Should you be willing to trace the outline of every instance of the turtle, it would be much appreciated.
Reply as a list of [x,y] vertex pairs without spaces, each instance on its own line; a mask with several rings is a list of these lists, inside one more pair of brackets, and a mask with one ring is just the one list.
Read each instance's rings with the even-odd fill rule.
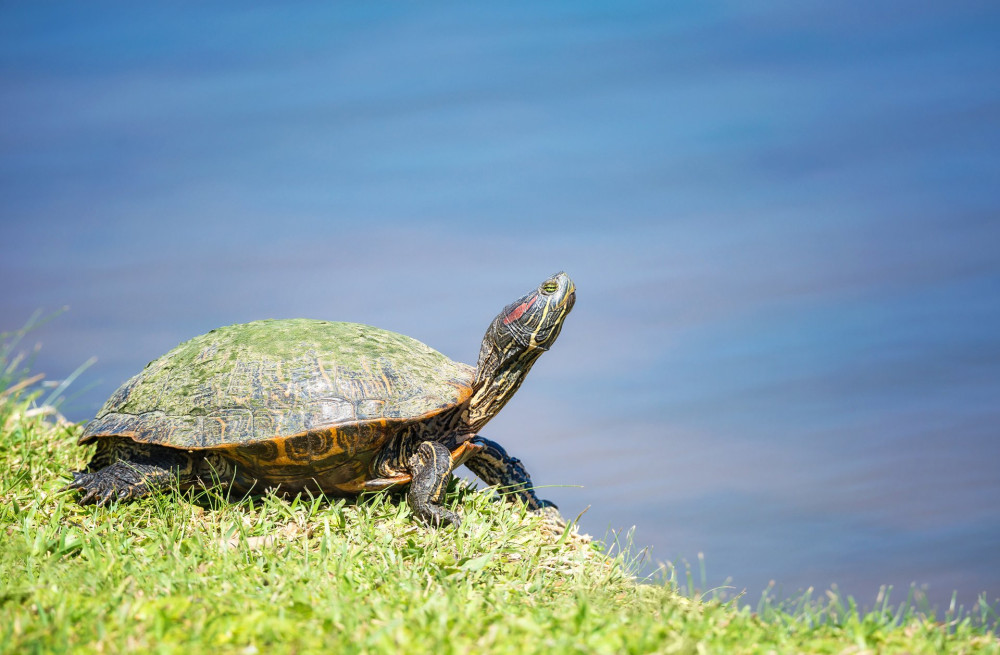
[[528,510],[562,520],[554,503],[538,498],[525,467],[496,443],[478,434],[512,397],[539,356],[552,346],[575,302],[575,284],[561,271],[506,307],[491,322],[483,338],[476,367],[457,362],[411,337],[363,324],[307,319],[269,319],[222,327],[179,344],[119,387],[82,431],[78,444],[97,444],[92,458],[64,489],[79,490],[78,502],[85,505],[133,500],[174,487],[220,487],[244,496],[272,491],[284,495],[307,493],[346,496],[392,488],[403,490],[416,518],[433,526],[462,524],[459,515],[441,505],[454,469],[463,464],[485,482],[503,488],[505,498],[523,503]]

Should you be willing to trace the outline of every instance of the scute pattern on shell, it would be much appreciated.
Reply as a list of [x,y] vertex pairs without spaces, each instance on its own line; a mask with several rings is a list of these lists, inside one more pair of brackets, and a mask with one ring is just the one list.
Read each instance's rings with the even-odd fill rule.
[[189,340],[148,365],[116,391],[82,433],[81,444],[102,436],[123,435],[144,442],[191,449],[260,442],[327,428],[387,420],[396,423],[437,413],[467,400],[475,369],[453,361],[411,337],[364,325],[303,319],[257,321],[220,328]]

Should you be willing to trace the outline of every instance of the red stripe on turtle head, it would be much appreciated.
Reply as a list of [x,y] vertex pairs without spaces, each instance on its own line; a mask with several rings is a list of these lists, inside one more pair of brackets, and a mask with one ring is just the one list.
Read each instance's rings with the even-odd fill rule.
[[536,293],[528,300],[518,305],[513,309],[504,317],[503,322],[506,326],[512,322],[517,320],[534,304],[538,297]]

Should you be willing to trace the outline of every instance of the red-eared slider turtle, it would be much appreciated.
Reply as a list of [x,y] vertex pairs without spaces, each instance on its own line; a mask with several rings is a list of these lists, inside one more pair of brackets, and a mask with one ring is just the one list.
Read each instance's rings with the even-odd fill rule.
[[524,466],[497,444],[478,435],[483,426],[507,403],[539,356],[553,344],[575,300],[575,286],[566,274],[558,273],[504,309],[486,330],[476,368],[455,362],[413,338],[365,325],[304,319],[259,321],[220,328],[181,344],[122,385],[85,428],[79,443],[97,442],[97,450],[84,472],[76,472],[68,488],[81,490],[80,504],[135,499],[168,487],[216,484],[240,493],[258,493],[271,488],[281,493],[314,492],[345,496],[409,483],[407,500],[416,515],[432,524],[461,522],[456,514],[439,506],[453,469],[463,463],[488,484],[502,486],[531,510],[555,512],[554,504],[537,499]]

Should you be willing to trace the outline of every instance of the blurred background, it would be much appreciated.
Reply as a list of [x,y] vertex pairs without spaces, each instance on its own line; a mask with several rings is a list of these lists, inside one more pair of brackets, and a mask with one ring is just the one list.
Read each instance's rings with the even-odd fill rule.
[[71,385],[62,409],[71,420],[88,420],[116,386],[175,344],[217,326],[269,317],[308,317],[369,323],[414,336],[453,358],[474,364],[487,323],[507,304],[559,269],[574,277],[579,298],[556,347],[541,359],[519,394],[484,432],[523,460],[548,497],[598,538],[632,528],[636,549],[649,548],[643,571],[704,555],[709,586],[728,584],[753,602],[772,580],[783,595],[835,585],[870,606],[880,585],[895,585],[897,601],[914,582],[938,605],[1000,596],[1000,8],[996,2],[795,2],[356,3],[3,3],[0,10],[0,331],[16,330],[37,310],[69,309],[28,337],[43,344],[33,368],[58,381],[94,355],[98,361]]

